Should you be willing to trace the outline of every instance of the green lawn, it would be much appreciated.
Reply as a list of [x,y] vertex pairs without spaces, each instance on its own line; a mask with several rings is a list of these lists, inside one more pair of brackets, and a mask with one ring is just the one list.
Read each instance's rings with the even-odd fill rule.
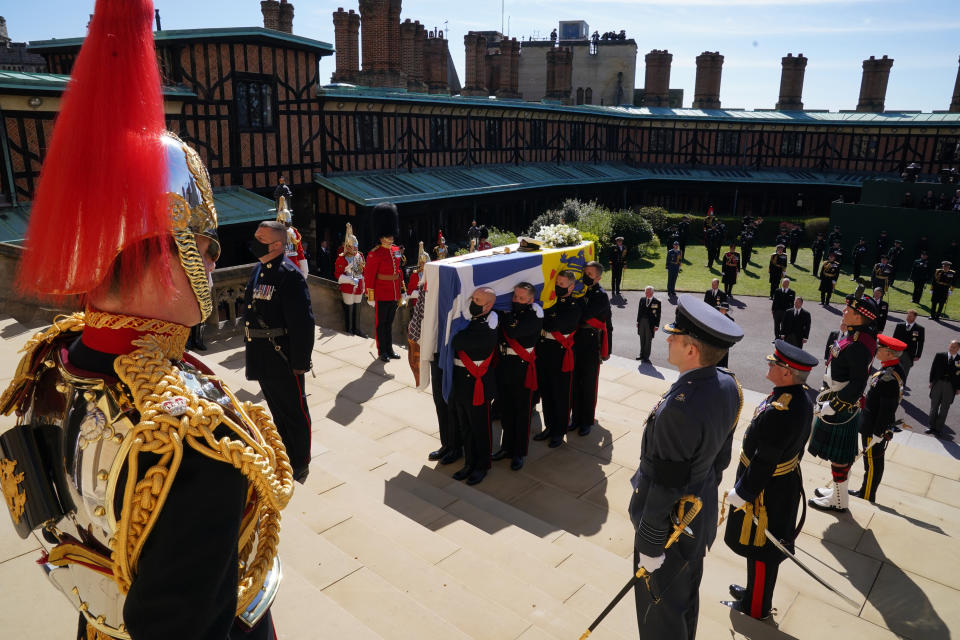
[[[722,276],[719,265],[715,263],[713,269],[707,270],[706,248],[701,245],[689,245],[686,250],[684,264],[677,281],[677,290],[702,295],[710,286],[711,280]],[[666,247],[661,247],[659,257],[646,260],[631,260],[623,276],[622,290],[641,290],[649,284],[665,294],[667,278],[665,263]],[[750,263],[746,269],[742,269],[733,290],[733,296],[768,296],[769,290],[767,267],[769,256],[775,249],[770,246],[755,247]],[[812,264],[812,250],[802,247],[798,253],[796,266],[787,266],[786,276],[792,280],[791,287],[810,304],[819,304],[819,279],[811,274]],[[905,267],[892,288],[885,296],[891,311],[904,312],[913,306],[911,299],[914,284],[906,279]],[[856,285],[851,279],[850,263],[844,266],[832,299],[834,304],[841,304],[844,296],[855,291]],[[951,296],[945,308],[945,315],[952,318],[960,317],[960,300]],[[917,307],[920,315],[929,315],[930,307],[929,285]],[[610,283],[610,273],[605,271],[602,282],[609,291]],[[868,275],[873,265],[863,268],[861,276]]]

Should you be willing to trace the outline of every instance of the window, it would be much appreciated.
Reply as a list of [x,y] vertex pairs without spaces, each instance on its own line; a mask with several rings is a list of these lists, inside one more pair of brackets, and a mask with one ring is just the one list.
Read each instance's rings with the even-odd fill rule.
[[957,138],[938,138],[935,156],[937,161],[942,162],[952,162],[956,159],[960,159],[960,157]]
[[719,155],[739,155],[740,131],[719,131],[717,138],[716,153]]
[[253,129],[262,130],[274,128],[274,83],[272,79],[266,76],[254,78],[238,78],[235,83],[235,100],[238,126],[242,129]]
[[673,130],[669,129],[651,129],[650,136],[649,151],[654,152],[669,153],[673,151]]
[[542,120],[532,120],[530,123],[530,137],[529,144],[530,148],[544,148],[546,145],[546,123]]
[[430,149],[436,151],[449,150],[451,146],[450,139],[450,120],[442,117],[432,117],[430,121]]
[[586,88],[584,95],[584,103],[589,105],[593,104],[592,88]]
[[497,149],[501,148],[501,121],[498,119],[487,119],[485,129],[485,145],[487,149]]
[[356,149],[362,153],[367,153],[377,151],[382,149],[381,123],[379,114],[363,113],[358,113],[355,120],[356,132]]
[[780,152],[782,156],[798,156],[802,155],[803,149],[803,132],[783,132],[781,140],[781,147]]
[[576,105],[580,105],[584,104],[584,89],[581,87],[576,90]]
[[854,135],[851,147],[851,157],[859,159],[877,158],[877,149],[879,141],[879,136],[858,135]]
[[606,150],[612,152],[619,151],[619,131],[617,127],[613,125],[606,125]]

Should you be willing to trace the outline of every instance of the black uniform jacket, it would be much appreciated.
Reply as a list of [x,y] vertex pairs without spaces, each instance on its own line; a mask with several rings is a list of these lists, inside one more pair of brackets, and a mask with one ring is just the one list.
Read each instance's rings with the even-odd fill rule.
[[960,354],[951,361],[952,356],[947,351],[936,354],[931,365],[929,381],[932,384],[940,380],[949,380],[955,390],[960,388]]
[[[493,353],[497,346],[499,335],[496,327],[499,317],[492,310],[489,314],[472,318],[468,325],[453,336],[451,343],[455,362],[459,362],[459,354],[462,350],[470,360],[479,361],[485,360]],[[483,377],[485,397],[488,401],[493,397],[494,363],[491,358],[488,369]],[[453,376],[455,393],[467,388],[459,386],[457,381],[470,380],[475,380],[465,367],[455,366]],[[491,314],[494,314],[495,320],[490,322]],[[473,390],[471,385],[468,392],[472,394]]]
[[[504,336],[508,336],[527,350],[535,347],[540,337],[543,322],[532,305],[518,312],[500,312],[500,347],[505,350],[509,346]],[[523,384],[526,370],[528,365],[518,356],[506,355],[504,350],[504,355],[497,365],[497,378],[498,384]]]
[[908,330],[906,323],[898,323],[894,330],[893,337],[902,341],[907,345],[906,353],[912,358],[920,358],[923,350],[925,335],[924,328],[915,322]]
[[[583,298],[583,312],[581,318],[581,322],[575,342],[579,347],[595,345],[599,351],[602,337],[599,330],[587,325],[587,321],[594,318],[599,320],[605,324],[607,330],[608,346],[612,352],[613,331],[611,307],[608,294],[598,283],[588,288]],[[586,337],[592,336],[592,342],[588,343]]]
[[577,330],[581,322],[584,306],[583,300],[570,295],[559,299],[549,308],[544,310],[543,331],[550,333],[556,331],[567,335]]
[[[811,431],[813,408],[804,385],[776,387],[756,410],[753,418],[744,435],[742,452],[736,475],[736,491],[746,502],[754,504],[754,513],[761,502],[767,518],[767,528],[790,549],[796,534],[796,521],[802,490],[802,480],[799,463]],[[783,554],[767,540],[757,546],[756,529],[751,517],[745,526],[746,511],[730,508],[725,532],[725,543],[738,555],[759,560],[783,558]],[[794,470],[784,473],[794,459],[799,462]]]
[[833,292],[834,284],[838,278],[840,271],[840,267],[838,263],[834,261],[828,261],[822,264],[819,276],[820,282],[819,292]]
[[925,283],[929,281],[930,277],[930,272],[929,261],[918,257],[913,263],[910,276],[910,280],[915,283]]
[[799,310],[792,308],[785,312],[782,320],[781,331],[784,336],[795,336],[799,339],[808,339],[811,325],[811,316],[809,312],[802,308]]
[[835,399],[850,405],[858,402],[866,386],[869,373],[869,367],[876,352],[876,337],[870,327],[851,327],[831,348],[829,364],[829,373],[832,380],[839,382],[848,382],[848,384],[831,396],[831,404],[835,410],[843,407],[838,403],[832,401]]
[[626,263],[626,259],[628,251],[628,247],[625,245],[621,247],[615,244],[611,249],[610,263],[613,267],[618,267],[622,268]]
[[724,469],[729,466],[733,436],[741,405],[741,399],[737,381],[730,371],[713,367],[702,367],[683,373],[648,415],[642,440],[640,465],[631,481],[636,491],[631,503],[631,520],[637,529],[636,546],[641,553],[651,556],[660,555],[673,528],[671,516],[679,499],[686,494],[693,494],[702,500],[702,509],[690,525],[697,542],[695,552],[700,557],[715,538],[718,506],[717,487]]
[[[253,330],[264,329],[286,329],[286,334],[271,339],[259,338],[245,339],[246,355],[246,377],[251,380],[291,375],[292,370],[309,370],[315,334],[315,323],[307,284],[301,272],[290,260],[281,255],[267,263],[259,263],[255,266],[245,291],[243,312],[244,328]],[[276,350],[275,345],[280,347],[280,351]]]
[[640,299],[637,316],[638,330],[640,323],[645,322],[649,323],[651,330],[655,327],[659,327],[661,315],[661,303],[656,297],[652,297],[648,303],[646,297]]
[[703,298],[704,302],[716,308],[718,307],[721,302],[727,302],[727,296],[725,292],[719,288],[715,290],[711,288],[706,291]]
[[882,436],[884,432],[893,426],[896,420],[896,412],[902,398],[902,390],[904,373],[902,367],[898,364],[891,366],[884,367],[870,376],[868,383],[860,429],[861,434],[869,436]]
[[770,282],[775,283],[779,283],[787,266],[787,262],[788,258],[786,254],[779,254],[773,253],[770,257],[768,268]]

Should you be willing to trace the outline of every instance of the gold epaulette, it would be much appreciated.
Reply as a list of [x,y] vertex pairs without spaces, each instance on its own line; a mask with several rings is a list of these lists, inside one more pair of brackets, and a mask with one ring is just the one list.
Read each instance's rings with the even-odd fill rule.
[[784,411],[788,410],[789,404],[792,399],[792,395],[788,393],[782,393],[777,399],[770,403],[775,409],[780,411]]

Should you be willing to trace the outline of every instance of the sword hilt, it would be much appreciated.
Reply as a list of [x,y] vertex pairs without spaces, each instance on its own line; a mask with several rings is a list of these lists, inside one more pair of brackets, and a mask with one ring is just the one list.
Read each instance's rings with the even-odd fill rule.
[[[677,541],[702,508],[702,501],[697,497],[693,495],[686,495],[681,497],[677,505],[676,510],[677,522],[674,527],[674,530],[669,537],[665,545],[665,549],[668,548]],[[641,577],[638,571],[638,578]]]

